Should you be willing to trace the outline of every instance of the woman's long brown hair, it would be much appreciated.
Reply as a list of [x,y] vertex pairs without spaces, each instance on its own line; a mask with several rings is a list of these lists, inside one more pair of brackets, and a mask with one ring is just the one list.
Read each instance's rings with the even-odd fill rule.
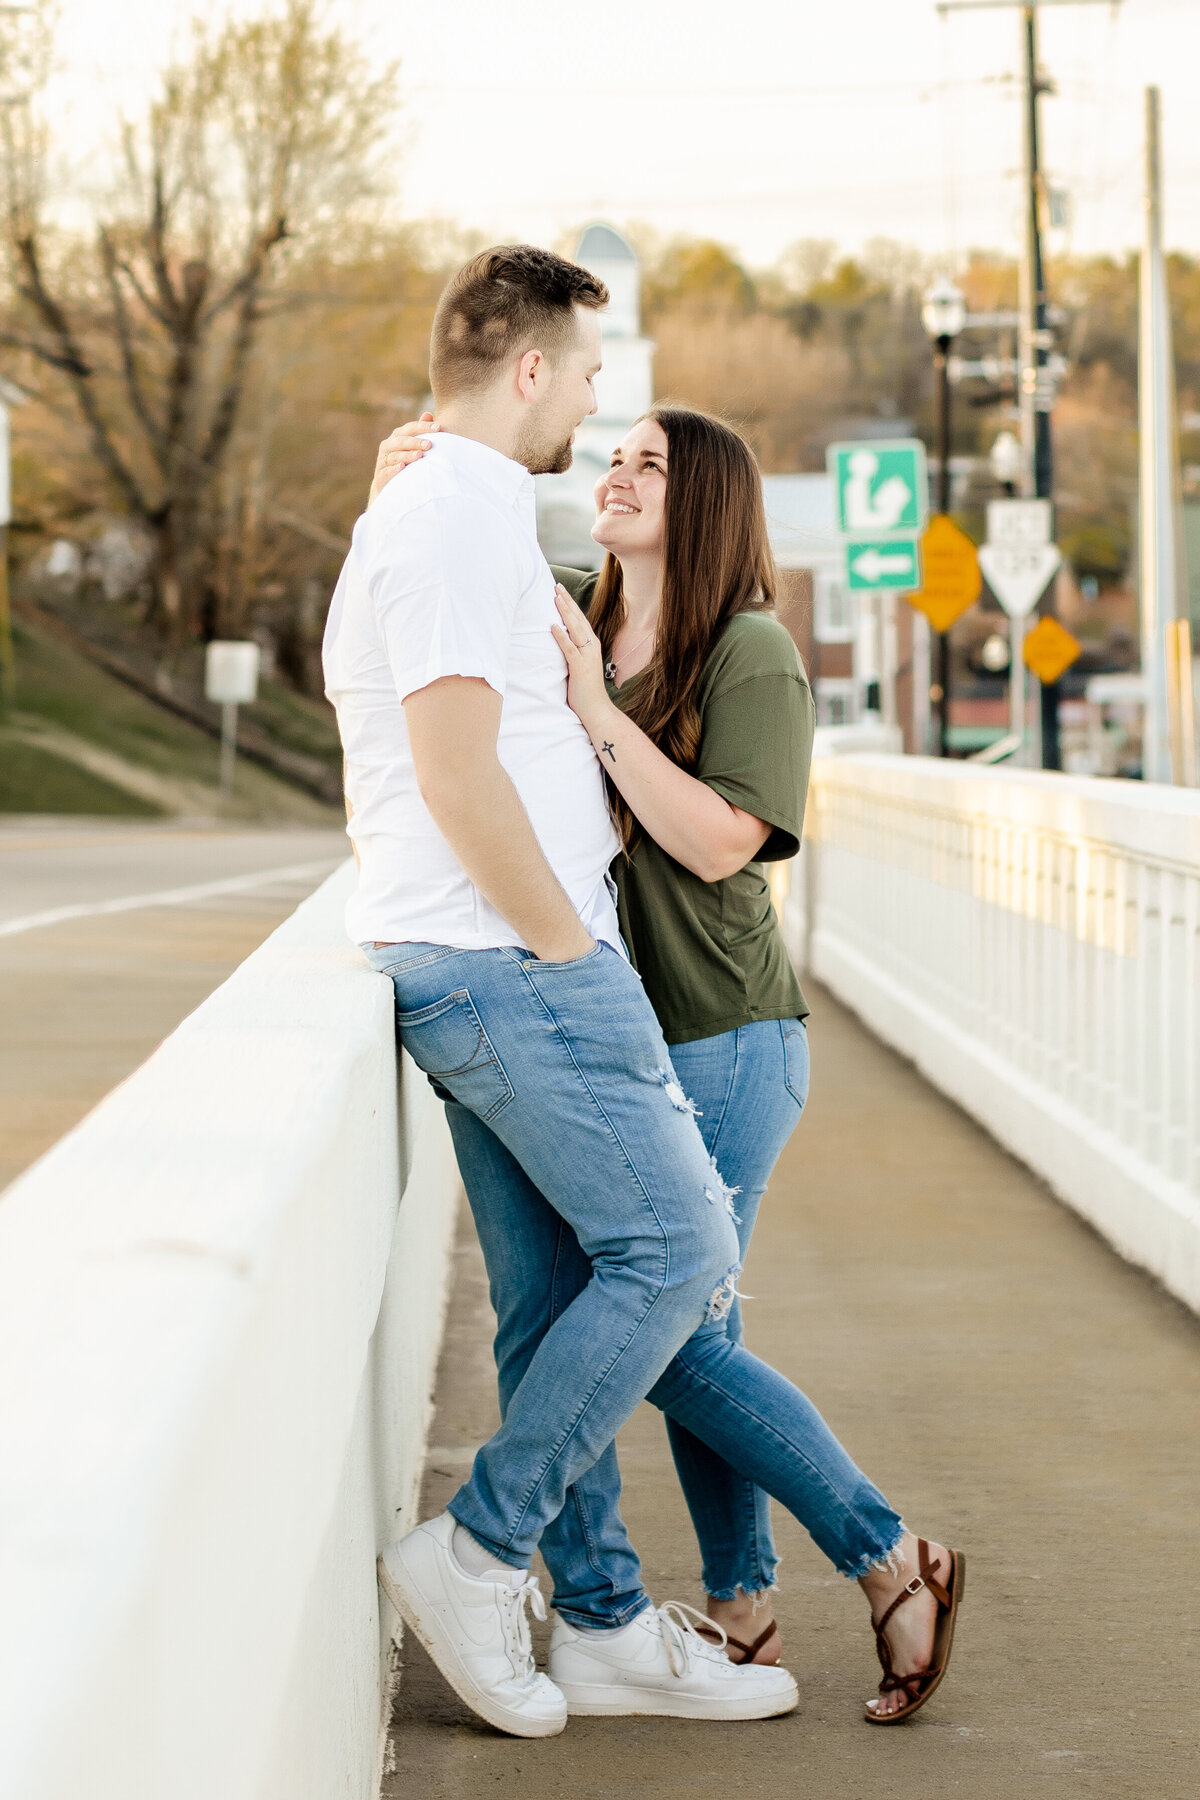
[[[759,468],[750,447],[734,429],[708,414],[679,406],[660,405],[645,415],[660,424],[668,440],[661,605],[654,654],[639,679],[626,713],[671,759],[686,770],[694,765],[701,725],[694,695],[705,664],[725,625],[738,613],[774,606],[778,577],[769,544]],[[588,614],[607,661],[626,614],[620,565],[612,554],[607,555]],[[640,829],[626,801],[609,784],[614,816],[627,852],[635,847]]]

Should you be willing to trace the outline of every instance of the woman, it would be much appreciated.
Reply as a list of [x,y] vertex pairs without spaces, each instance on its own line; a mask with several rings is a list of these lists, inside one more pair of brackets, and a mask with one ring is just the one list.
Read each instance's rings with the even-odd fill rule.
[[[669,1043],[679,1104],[693,1108],[714,1166],[713,1203],[725,1202],[736,1219],[743,1260],[770,1172],[799,1118],[808,1089],[807,1008],[777,927],[761,863],[797,854],[814,725],[812,698],[791,639],[770,613],[776,587],[757,466],[745,441],[715,418],[680,407],[656,407],[631,429],[597,486],[594,538],[608,553],[601,573],[558,569],[559,644],[568,668],[568,697],[606,771],[625,852],[614,867],[623,934]],[[757,1486],[682,1421],[686,1403],[664,1404],[672,1452],[702,1550],[708,1616],[726,1635],[735,1660],[778,1661],[782,1644],[764,1601],[777,1567],[764,1485],[793,1510],[842,1572],[859,1580],[871,1607],[884,1678],[865,1715],[872,1723],[896,1724],[925,1703],[945,1673],[963,1581],[962,1557],[913,1536],[853,1465],[804,1396],[770,1371],[771,1445],[746,1443],[741,1459],[760,1476]],[[428,414],[382,444],[371,496],[427,447],[433,419]],[[741,1311],[736,1301],[714,1333],[741,1350]],[[853,1485],[867,1500],[868,1524],[841,1498]]]

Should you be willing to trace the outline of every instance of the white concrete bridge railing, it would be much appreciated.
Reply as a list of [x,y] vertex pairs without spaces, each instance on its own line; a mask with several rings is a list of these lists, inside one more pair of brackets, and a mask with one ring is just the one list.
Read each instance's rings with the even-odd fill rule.
[[391,989],[346,942],[341,919],[349,868],[334,876],[99,1108],[5,1194],[0,1218],[0,1797],[12,1800],[364,1800],[377,1794],[381,1713],[388,1681],[387,1626],[381,1632],[374,1567],[375,1548],[413,1521],[442,1318],[458,1183],[442,1110],[421,1077],[397,1083]]
[[804,856],[794,867],[783,909],[793,955],[1096,1226],[1128,1258],[1154,1272],[1174,1294],[1200,1310],[1200,794],[1167,787],[945,764],[924,758],[819,755],[814,765]]

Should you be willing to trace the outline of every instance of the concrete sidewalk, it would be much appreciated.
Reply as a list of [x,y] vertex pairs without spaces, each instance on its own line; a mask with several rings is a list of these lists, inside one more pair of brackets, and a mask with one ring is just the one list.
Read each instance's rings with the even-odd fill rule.
[[[736,1726],[637,1720],[572,1721],[563,1737],[534,1744],[498,1737],[463,1708],[411,1640],[394,1722],[385,1800],[608,1800],[620,1796],[802,1796],[817,1800],[1025,1800],[1077,1795],[1116,1800],[1191,1800],[1199,1785],[1200,1704],[1193,1656],[1200,1651],[1200,1322],[1117,1257],[1010,1157],[823,993],[815,993],[813,1099],[768,1194],[745,1279],[749,1344],[802,1385],[909,1523],[969,1552],[971,1580],[951,1673],[939,1694],[910,1726],[882,1732],[859,1721],[877,1676],[863,1599],[829,1568],[790,1516],[774,1509],[783,1565],[776,1610],[802,1706],[787,1720]],[[490,1312],[480,1259],[467,1221],[441,1371],[423,1513],[441,1509],[495,1421]],[[621,1436],[626,1516],[654,1597],[700,1601],[695,1545],[657,1414],[643,1407]]]

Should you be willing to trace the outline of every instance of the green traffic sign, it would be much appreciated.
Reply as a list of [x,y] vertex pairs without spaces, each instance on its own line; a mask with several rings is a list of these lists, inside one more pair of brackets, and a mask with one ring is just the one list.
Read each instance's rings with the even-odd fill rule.
[[848,540],[845,544],[848,589],[856,591],[868,591],[884,589],[903,590],[918,590],[921,585],[919,546],[915,536]]
[[835,484],[839,530],[845,535],[862,538],[919,532],[925,525],[928,509],[928,484],[924,445],[917,439],[893,439],[832,444],[827,451],[827,468]]

